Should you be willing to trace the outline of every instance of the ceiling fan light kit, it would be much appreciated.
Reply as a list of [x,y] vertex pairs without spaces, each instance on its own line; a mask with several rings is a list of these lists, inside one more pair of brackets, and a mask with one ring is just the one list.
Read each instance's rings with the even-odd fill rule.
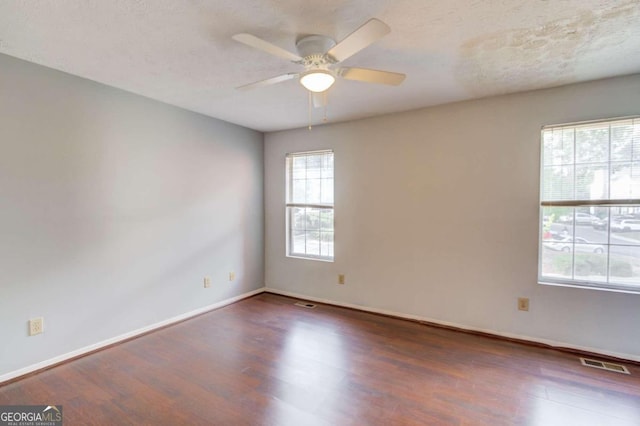
[[323,92],[330,88],[335,82],[335,78],[331,72],[327,70],[321,69],[312,70],[306,71],[300,74],[300,82],[303,87],[312,92],[318,93]]
[[[299,38],[296,42],[297,55],[250,34],[243,33],[234,35],[233,39],[244,44],[303,66],[305,70],[299,73],[290,73],[249,84],[241,86],[237,89],[249,89],[278,83],[298,77],[300,84],[313,94],[323,93],[333,85],[337,77],[364,82],[391,85],[398,85],[405,79],[405,74],[361,68],[343,68],[335,66],[381,38],[390,32],[390,28],[383,22],[375,18],[369,20],[337,44],[332,38],[321,35],[310,35]],[[315,107],[326,106],[326,100],[319,100],[316,96],[313,103]]]

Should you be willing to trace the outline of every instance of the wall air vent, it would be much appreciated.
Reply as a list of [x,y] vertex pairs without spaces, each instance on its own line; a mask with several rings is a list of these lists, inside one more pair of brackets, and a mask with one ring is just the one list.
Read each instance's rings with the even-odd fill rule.
[[582,365],[589,367],[597,368],[624,374],[631,374],[628,370],[624,365],[607,362],[584,358],[580,358]]
[[297,302],[296,301],[295,305],[298,306],[309,309],[312,309],[316,307],[316,305],[308,302],[304,302],[301,301]]

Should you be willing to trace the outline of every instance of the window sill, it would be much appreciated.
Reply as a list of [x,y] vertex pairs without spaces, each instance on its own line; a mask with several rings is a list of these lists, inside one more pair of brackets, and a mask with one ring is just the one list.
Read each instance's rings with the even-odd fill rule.
[[576,288],[581,289],[601,291],[618,293],[635,294],[640,294],[640,287],[636,288],[613,287],[609,287],[601,286],[591,283],[564,282],[554,281],[546,281],[538,280],[538,284],[542,285],[564,287]]
[[327,258],[315,257],[311,257],[295,255],[286,255],[287,258],[316,261],[324,262],[329,263],[334,263],[334,259],[332,257],[331,259]]

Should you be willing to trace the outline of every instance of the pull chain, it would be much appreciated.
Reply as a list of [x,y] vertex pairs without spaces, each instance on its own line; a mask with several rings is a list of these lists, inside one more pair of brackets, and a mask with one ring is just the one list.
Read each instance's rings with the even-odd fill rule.
[[322,121],[326,123],[327,121],[327,103],[328,105],[327,98],[327,92],[324,92],[322,95],[322,102],[324,105],[324,117],[322,117]]
[[311,121],[312,117],[311,113],[312,105],[312,95],[311,91],[308,91],[308,130],[311,130],[312,128]]
[[327,123],[326,122],[328,121],[327,116],[327,109],[328,101],[327,96],[328,98],[327,91],[326,91],[322,93],[323,97],[323,113],[324,111],[323,122]]

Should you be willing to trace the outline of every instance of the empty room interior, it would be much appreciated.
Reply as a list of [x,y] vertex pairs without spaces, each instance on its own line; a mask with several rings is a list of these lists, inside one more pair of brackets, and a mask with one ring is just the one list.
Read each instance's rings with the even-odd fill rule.
[[636,0],[465,0],[167,1],[0,1],[0,426],[43,419],[51,425],[168,424],[267,425],[640,425],[640,2]]

